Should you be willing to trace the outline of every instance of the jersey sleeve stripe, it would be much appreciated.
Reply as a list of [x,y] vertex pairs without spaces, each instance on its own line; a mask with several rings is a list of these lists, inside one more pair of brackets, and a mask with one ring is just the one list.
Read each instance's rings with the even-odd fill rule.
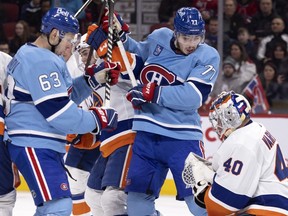
[[36,106],[39,111],[47,120],[48,121],[50,121],[56,117],[64,111],[68,109],[73,102],[68,99],[70,98],[66,97],[62,97],[58,98],[54,98],[49,100],[47,100],[41,103],[38,103]]
[[[243,195],[236,194],[218,184],[216,180],[215,182],[214,180],[213,185],[211,192],[211,195],[215,198],[214,201],[217,202],[217,200],[223,204],[224,203],[226,204],[228,209],[233,210],[233,208],[238,209],[243,209],[248,203],[250,199],[250,197]],[[217,194],[217,196],[214,195]]]

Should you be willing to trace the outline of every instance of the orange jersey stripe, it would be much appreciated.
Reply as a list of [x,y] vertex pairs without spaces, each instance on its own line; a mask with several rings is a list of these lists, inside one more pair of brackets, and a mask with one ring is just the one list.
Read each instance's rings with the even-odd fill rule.
[[2,122],[0,122],[0,135],[4,136],[2,135],[4,135],[5,127],[4,123]]
[[[116,48],[113,48],[112,57],[112,62],[119,62],[121,66],[121,72],[127,71],[127,70],[124,63],[121,53],[118,47],[114,47]],[[130,64],[131,65],[133,65],[133,59],[130,53],[128,52],[126,52],[127,57]]]
[[86,214],[90,212],[90,208],[86,203],[84,200],[83,202],[79,203],[73,203],[73,209],[72,211],[73,215],[76,215],[74,216],[79,215]]
[[286,214],[281,213],[273,211],[260,209],[250,209],[244,212],[246,213],[259,216],[285,216]]
[[124,189],[126,185],[126,181],[129,167],[132,156],[132,146],[131,144],[128,148],[126,155],[126,159],[123,165],[122,173],[120,181],[120,183],[119,187]]
[[215,202],[209,197],[212,194],[210,193],[211,187],[209,187],[206,192],[205,195],[204,200],[206,207],[207,212],[209,216],[229,215],[233,215],[234,212],[231,211],[227,209]]
[[[134,132],[129,132],[129,133],[121,135],[121,133],[117,134],[114,136],[110,137],[110,138],[103,141],[102,142],[100,146],[100,150],[102,153],[103,157],[107,157],[113,152],[117,149],[121,147],[126,145],[131,144],[135,141],[134,140],[136,133]],[[109,139],[111,138],[112,140]]]

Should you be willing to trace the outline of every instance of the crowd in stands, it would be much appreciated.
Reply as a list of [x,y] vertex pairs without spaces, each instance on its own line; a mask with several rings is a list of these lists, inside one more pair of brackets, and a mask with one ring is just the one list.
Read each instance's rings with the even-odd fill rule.
[[[223,90],[227,91],[232,89],[238,93],[243,93],[249,82],[257,76],[261,82],[265,94],[272,113],[279,112],[284,113],[288,113],[288,69],[287,65],[288,61],[288,10],[286,0],[224,0],[223,17],[223,50],[222,73],[219,75],[217,83],[211,95],[212,97],[218,94]],[[78,10],[85,1],[79,0],[18,0],[16,5],[18,6],[18,19],[13,21],[7,20],[8,13],[1,4],[10,3],[15,4],[15,1],[10,0],[2,0],[0,4],[0,50],[8,53],[13,56],[17,49],[26,42],[33,41],[39,33],[41,17],[50,7],[57,6],[62,6],[74,13]],[[150,32],[161,27],[167,27],[173,30],[173,17],[177,9],[184,6],[195,7],[199,9],[206,24],[206,35],[205,42],[217,49],[218,33],[218,0],[161,0],[158,12],[159,23],[151,25]],[[93,1],[85,11],[78,16],[81,24],[81,33],[85,32],[89,23],[97,21],[100,8],[101,0]],[[13,22],[14,30],[12,35],[7,35],[5,23]]]

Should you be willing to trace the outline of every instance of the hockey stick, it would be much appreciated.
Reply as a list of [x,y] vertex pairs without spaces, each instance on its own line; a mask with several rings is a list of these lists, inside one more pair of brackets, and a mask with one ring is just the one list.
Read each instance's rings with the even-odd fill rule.
[[115,34],[117,42],[118,47],[123,60],[125,66],[128,73],[128,75],[130,79],[131,83],[133,87],[137,86],[137,83],[133,72],[130,65],[127,55],[122,42],[120,39],[119,35],[117,31],[115,31]]
[[93,1],[91,0],[87,0],[82,6],[75,14],[74,17],[77,18],[82,11],[86,9],[88,5]]
[[[89,66],[92,56],[94,50],[92,46],[90,46],[89,52],[85,66],[85,69]],[[97,23],[96,23],[99,27],[101,19],[101,18],[103,14],[105,6],[105,3],[104,5],[103,0],[101,0],[102,2],[102,4],[99,16],[98,17]]]
[[[114,0],[107,0],[108,8],[108,31],[107,56],[107,61],[110,62],[112,61],[112,57],[113,41],[113,30],[114,32],[113,25],[114,6]],[[108,72],[106,76],[105,91],[105,99],[104,104],[106,107],[110,107],[110,92],[111,88],[109,83],[110,81],[110,79],[108,74]]]

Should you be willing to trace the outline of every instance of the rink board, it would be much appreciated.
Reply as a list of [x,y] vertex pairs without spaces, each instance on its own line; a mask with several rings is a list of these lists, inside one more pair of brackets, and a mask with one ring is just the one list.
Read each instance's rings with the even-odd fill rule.
[[[260,115],[262,116],[256,115],[258,116],[253,116],[253,120],[258,122],[264,124],[265,126],[275,138],[276,138],[280,145],[287,164],[288,164],[288,143],[286,134],[288,126],[288,115]],[[213,130],[207,116],[202,116],[201,119],[202,123],[202,127],[204,134],[204,141],[206,154],[206,158],[211,159],[213,154],[217,149],[220,144],[220,140],[218,139],[217,135]],[[171,173],[169,172],[166,180],[162,188],[161,193],[163,195],[176,195],[176,190],[174,182]],[[28,187],[25,181],[21,175],[21,184],[18,189],[19,190],[28,191]]]

